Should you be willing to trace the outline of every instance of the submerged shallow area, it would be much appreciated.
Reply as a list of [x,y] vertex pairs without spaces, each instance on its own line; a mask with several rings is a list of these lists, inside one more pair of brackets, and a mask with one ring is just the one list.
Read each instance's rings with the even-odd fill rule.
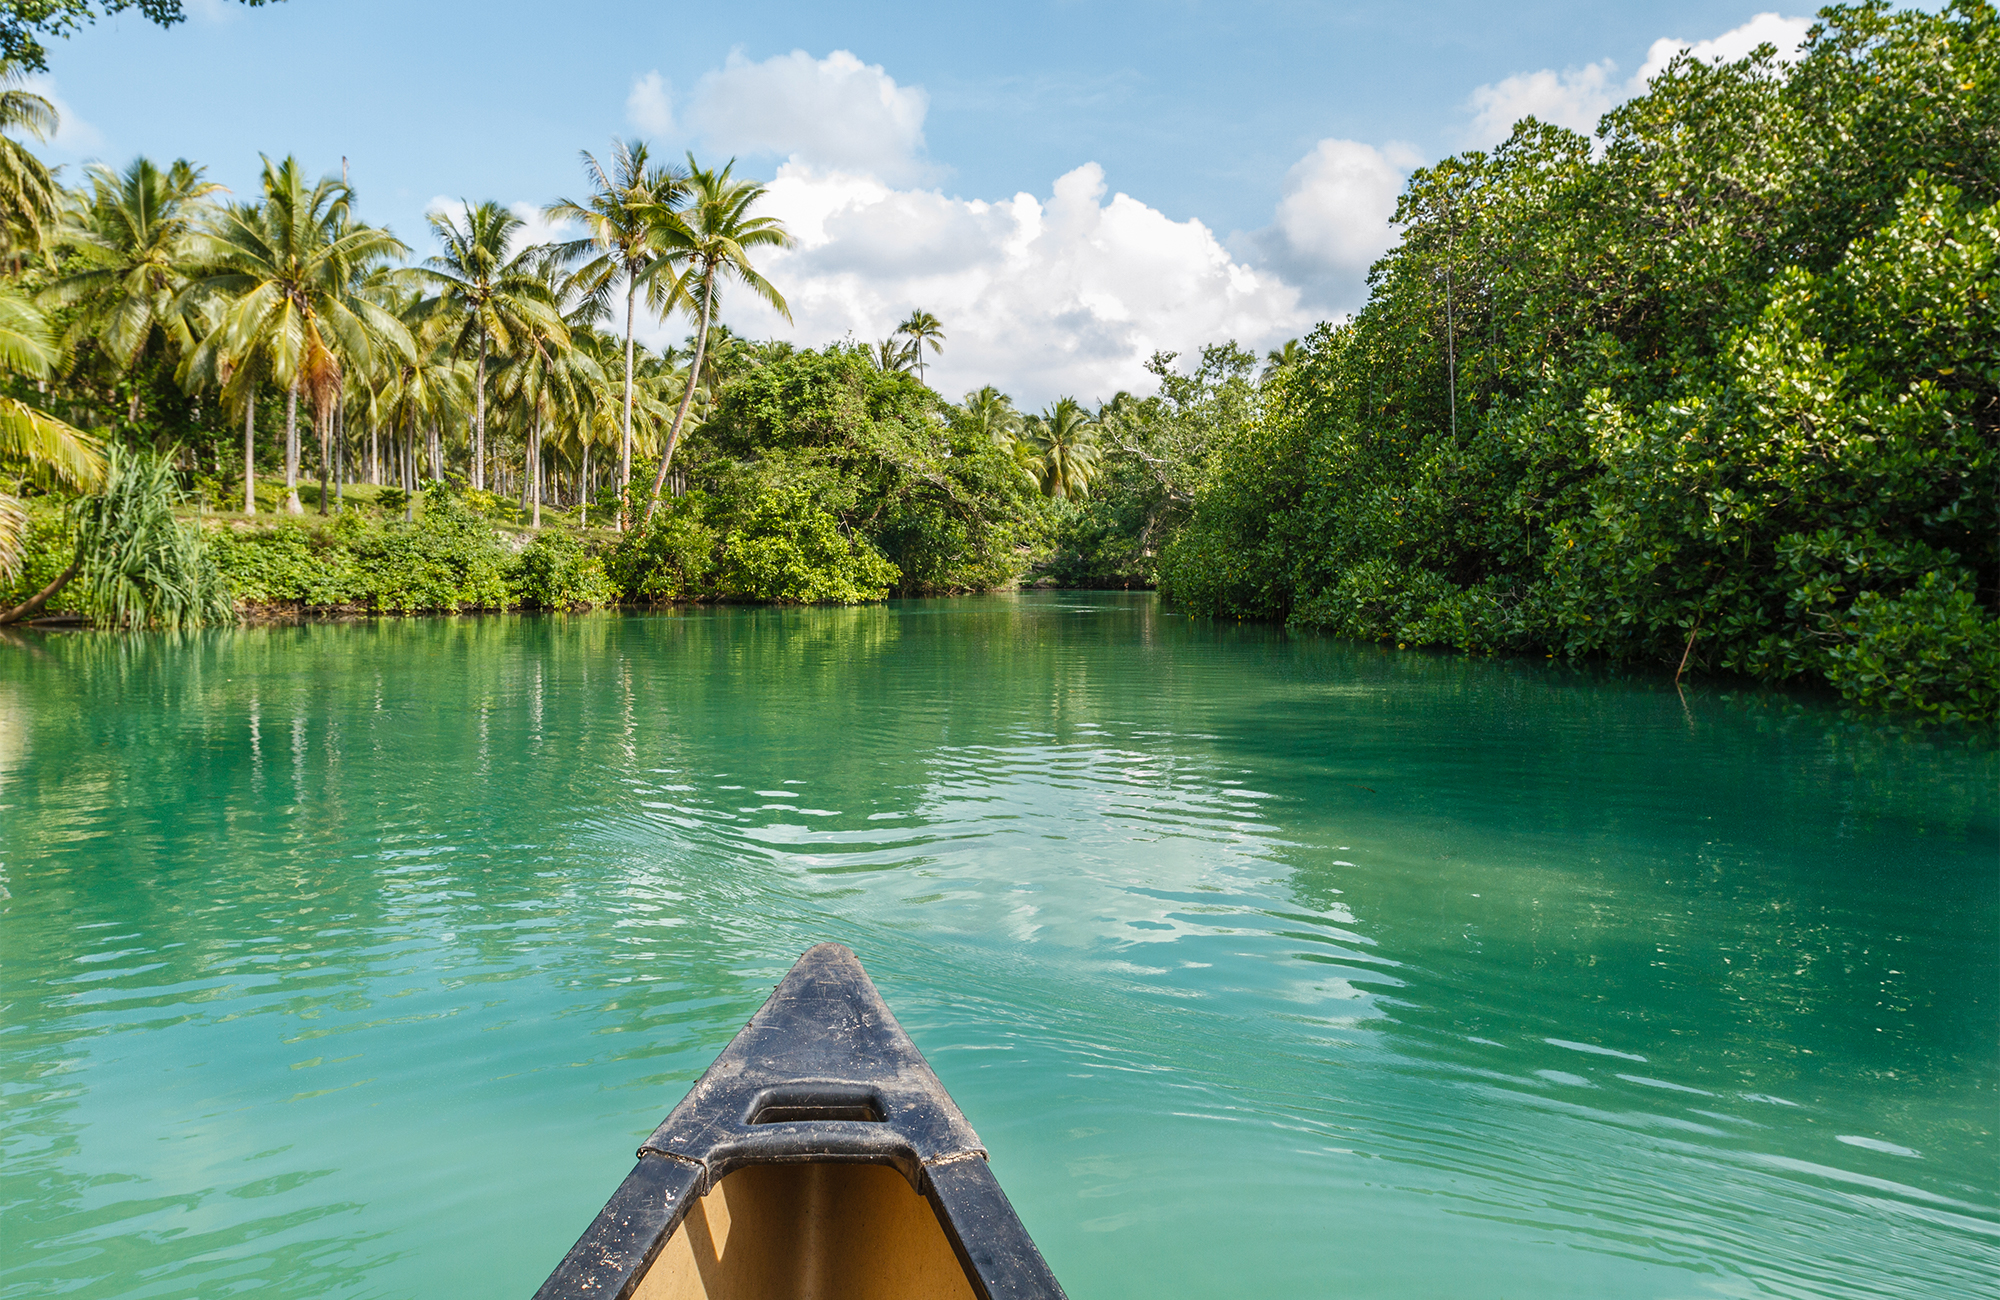
[[1072,1297],[1287,1294],[1369,1297],[1927,1297],[1986,1294],[1999,1270],[2000,761],[1968,738],[1845,721],[1831,705],[1528,664],[1456,659],[1174,617],[1145,595],[1062,593],[819,609],[408,621],[149,636],[33,635],[0,646],[0,1200],[5,1294],[100,1297],[529,1295],[628,1169],[633,1150],[811,942],[849,944],[990,1148],[1000,1181]]

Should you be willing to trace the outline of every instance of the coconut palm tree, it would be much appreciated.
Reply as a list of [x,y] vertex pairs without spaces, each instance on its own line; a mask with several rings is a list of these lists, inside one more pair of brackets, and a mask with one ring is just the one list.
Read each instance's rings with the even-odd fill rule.
[[276,163],[265,157],[261,204],[232,204],[221,209],[204,238],[208,273],[188,288],[191,305],[218,304],[216,328],[199,345],[192,370],[210,374],[264,373],[286,390],[286,505],[288,513],[303,513],[297,494],[299,459],[297,408],[302,390],[313,400],[317,426],[325,436],[325,418],[339,389],[343,363],[370,364],[379,350],[406,357],[415,352],[411,336],[401,321],[361,289],[367,270],[408,250],[388,232],[351,221],[353,192],[345,183],[328,176],[309,186],[295,157]]
[[885,373],[906,373],[921,362],[912,344],[900,341],[893,335],[873,345],[869,357],[877,369]]
[[[31,256],[47,257],[47,238],[61,211],[61,189],[40,159],[10,134],[0,134],[0,259],[17,268]],[[60,119],[50,100],[22,88],[24,76],[19,64],[0,63],[0,133],[23,132],[43,141],[54,135]]]
[[398,462],[397,483],[411,494],[406,503],[406,519],[414,517],[414,492],[421,475],[415,452],[420,433],[444,427],[463,417],[473,404],[474,377],[472,367],[453,352],[448,340],[420,338],[420,346],[408,357],[399,359],[383,378],[371,415],[390,431],[392,451]]
[[[38,479],[45,484],[84,491],[102,486],[106,472],[105,450],[97,439],[10,396],[0,396],[0,465],[15,475]],[[0,285],[0,370],[24,379],[40,380],[52,373],[59,354],[48,320],[38,307],[11,286]],[[26,521],[17,498],[0,490],[0,578],[17,574]],[[75,571],[74,564],[69,573],[25,603],[0,615],[0,622],[16,621],[34,614]]]
[[[225,412],[243,417],[243,514],[253,516],[257,513],[255,498],[255,416],[257,399],[270,377],[269,348],[251,348],[232,353],[225,350],[221,327],[229,304],[218,295],[202,293],[202,280],[198,279],[186,286],[169,309],[173,316],[187,323],[192,336],[200,341],[191,349],[184,349],[175,376],[186,393],[215,391]],[[206,233],[198,235],[198,248],[207,250]]]
[[1022,428],[1022,416],[1015,408],[1010,397],[991,385],[966,393],[960,408],[965,420],[973,429],[1004,449],[1013,446]]
[[526,330],[560,330],[560,315],[548,284],[538,271],[551,254],[539,245],[513,252],[510,247],[525,223],[495,201],[465,208],[463,224],[448,213],[432,212],[428,220],[444,251],[426,260],[422,273],[439,291],[427,308],[427,314],[445,313],[458,322],[454,347],[460,354],[476,350],[471,484],[478,489],[486,488],[486,402],[487,374],[492,351],[512,352],[517,335]]
[[134,366],[157,336],[167,347],[183,352],[195,345],[182,294],[192,279],[204,211],[201,200],[222,187],[203,179],[203,169],[179,159],[163,170],[142,155],[120,173],[96,164],[87,171],[89,190],[72,212],[65,233],[69,252],[63,272],[43,297],[53,304],[79,308],[66,343],[90,339],[112,364],[125,371]]
[[1100,454],[1096,434],[1098,428],[1086,410],[1072,398],[1064,397],[1030,422],[1030,438],[1042,461],[1041,481],[1046,495],[1059,499],[1087,495],[1089,482]]
[[927,343],[934,354],[941,354],[943,342],[946,336],[938,317],[927,311],[915,310],[898,328],[897,333],[909,340],[910,353],[916,364],[920,383],[924,382],[924,365],[923,348]]
[[991,385],[967,393],[960,406],[961,418],[975,433],[982,434],[1007,455],[1026,480],[1039,491],[1044,487],[1046,466],[1042,453],[1030,435],[1027,422],[1014,406],[1011,398]]
[[676,281],[646,274],[663,253],[652,243],[657,227],[648,214],[657,209],[675,210],[686,198],[687,176],[676,168],[651,163],[646,143],[615,141],[609,169],[587,150],[581,154],[592,191],[584,204],[561,198],[544,211],[551,219],[580,221],[589,232],[588,238],[557,246],[557,255],[568,261],[596,252],[575,274],[586,292],[603,293],[622,281],[625,301],[622,413],[619,442],[620,531],[627,527],[623,503],[631,472],[634,389],[634,318],[637,293],[644,283],[649,307],[658,312],[672,307],[669,295]]
[[[345,451],[346,406],[349,395],[366,384],[370,372],[379,371],[386,357],[380,352],[342,354],[346,350],[329,348],[310,370],[307,387],[319,444],[320,491],[319,514],[329,514],[329,476],[335,474],[335,464]],[[374,304],[400,324],[409,300],[410,271],[381,264],[357,264],[350,272],[351,289],[358,299]],[[412,353],[417,345],[414,334],[406,339]],[[337,501],[340,488],[336,478],[332,495]]]
[[1303,359],[1304,352],[1297,338],[1286,341],[1283,345],[1268,352],[1262,375],[1263,380],[1268,381],[1282,370],[1295,364]]
[[[717,322],[711,326],[700,369],[699,382],[710,394],[718,394],[729,381],[763,364],[757,349],[723,323]],[[689,354],[693,352],[695,341],[691,335],[686,341]]]
[[574,424],[586,421],[592,389],[604,381],[604,373],[587,349],[575,346],[574,337],[592,333],[605,308],[600,298],[587,292],[587,282],[563,276],[555,259],[544,259],[538,270],[552,302],[572,304],[551,326],[532,321],[516,333],[515,349],[499,376],[499,390],[519,421],[524,443],[524,487],[530,495],[531,527],[540,528],[544,494],[543,451],[545,436],[552,423]]
[[790,311],[782,295],[752,266],[752,249],[789,247],[793,241],[778,218],[751,214],[767,191],[760,182],[733,179],[733,161],[718,170],[701,168],[690,154],[687,206],[654,205],[648,214],[664,256],[647,274],[657,276],[669,267],[678,269],[673,296],[693,306],[697,324],[696,342],[687,383],[656,472],[643,522],[649,524],[656,511],[695,390],[712,321],[719,307],[722,281],[734,280],[768,302],[790,321]]
[[546,435],[553,424],[586,422],[592,386],[603,381],[603,373],[588,353],[571,345],[567,336],[536,331],[524,336],[517,352],[500,375],[500,391],[520,423],[524,444],[524,485],[530,497],[531,527],[539,529],[544,498],[543,451]]
[[[565,451],[573,447],[580,513],[579,526],[587,529],[589,503],[594,484],[593,452],[599,447],[616,448],[621,444],[625,421],[621,371],[623,345],[617,337],[599,329],[572,330],[572,346],[588,354],[601,376],[591,384],[576,413],[576,419],[562,430]],[[638,384],[634,382],[634,407],[638,406]],[[636,363],[639,350],[635,343],[633,356]]]

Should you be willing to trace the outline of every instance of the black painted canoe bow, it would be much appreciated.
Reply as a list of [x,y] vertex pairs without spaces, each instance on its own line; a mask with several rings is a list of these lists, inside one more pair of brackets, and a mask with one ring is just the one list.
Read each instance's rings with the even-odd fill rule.
[[535,1300],[783,1300],[901,1300],[905,1297],[974,1297],[978,1300],[1061,1300],[1064,1294],[994,1178],[978,1137],[887,1007],[851,950],[828,942],[805,952],[768,1000],[640,1149],[637,1165],[539,1291]]

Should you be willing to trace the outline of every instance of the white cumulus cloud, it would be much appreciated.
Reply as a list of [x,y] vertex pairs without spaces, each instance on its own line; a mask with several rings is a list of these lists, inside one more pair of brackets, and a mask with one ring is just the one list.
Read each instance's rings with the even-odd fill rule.
[[655,135],[668,135],[675,129],[668,86],[658,71],[654,70],[634,79],[626,101],[626,115],[628,123],[639,131]]
[[1482,143],[1504,141],[1517,121],[1530,116],[1586,134],[1593,132],[1599,119],[1616,102],[1630,94],[1629,83],[1614,81],[1616,63],[1608,60],[1560,72],[1547,69],[1510,76],[1495,84],[1477,87],[1468,101],[1475,115],[1469,136]]
[[[1157,349],[1190,354],[1202,344],[1232,338],[1261,349],[1300,333],[1312,323],[1295,288],[1236,259],[1199,220],[1177,221],[1124,193],[1109,194],[1102,168],[1088,163],[1056,179],[1046,200],[1024,193],[996,202],[948,197],[937,190],[897,187],[876,176],[791,162],[781,167],[769,190],[768,212],[784,219],[799,246],[763,254],[762,269],[787,297],[794,319],[790,323],[740,289],[725,302],[724,318],[745,335],[787,337],[809,347],[843,339],[875,342],[917,307],[936,313],[948,331],[944,354],[927,362],[930,383],[949,396],[991,382],[1033,408],[1066,394],[1091,402],[1123,389],[1149,390],[1143,362]],[[677,318],[655,336],[678,339],[688,328]]]
[[[1232,339],[1259,350],[1364,304],[1367,270],[1399,237],[1390,221],[1409,172],[1424,159],[1410,146],[1322,139],[1287,171],[1269,225],[1221,240],[1200,220],[1178,220],[1130,195],[1110,191],[1102,167],[1089,163],[1056,179],[1046,193],[991,200],[947,195],[924,151],[928,94],[841,49],[819,59],[801,50],[753,63],[739,54],[700,79],[677,118],[657,72],[635,79],[627,108],[633,124],[665,135],[676,129],[710,153],[780,160],[763,211],[784,219],[798,246],[761,254],[760,267],[791,303],[790,323],[739,288],[726,298],[722,317],[742,333],[814,346],[846,338],[873,343],[919,307],[939,315],[947,331],[945,353],[928,365],[931,382],[947,395],[992,382],[1034,407],[1066,394],[1093,401],[1121,389],[1150,390],[1143,363],[1156,349],[1190,354],[1203,343]],[[1683,48],[1708,61],[1736,60],[1764,41],[1793,56],[1810,22],[1766,12],[1709,41],[1654,41],[1638,74],[1622,80],[1610,59],[1578,68],[1521,73],[1472,92],[1470,144],[1497,142],[1526,114],[1589,132],[1605,110],[1637,92]],[[649,342],[680,341],[689,325],[679,318],[654,325]]]
[[1616,79],[1617,65],[1610,59],[1558,72],[1550,69],[1518,74],[1474,90],[1467,103],[1474,116],[1467,133],[1468,142],[1485,146],[1506,139],[1514,123],[1529,115],[1588,134],[1594,131],[1599,118],[1619,102],[1643,92],[1648,82],[1685,49],[1695,58],[1710,63],[1732,62],[1747,56],[1757,46],[1767,42],[1777,47],[1781,60],[1794,58],[1813,20],[1765,12],[1713,39],[1693,43],[1671,36],[1654,41],[1641,68],[1628,80]]
[[1393,144],[1380,148],[1353,140],[1323,139],[1287,172],[1272,224],[1245,237],[1243,243],[1258,254],[1264,264],[1303,288],[1307,301],[1326,312],[1346,313],[1358,309],[1366,298],[1366,274],[1370,265],[1393,245],[1397,236],[1390,222],[1407,174],[1422,158],[1408,146]]
[[1774,11],[1756,14],[1750,21],[1711,40],[1690,43],[1676,38],[1663,38],[1653,43],[1645,63],[1633,79],[1634,86],[1641,87],[1664,68],[1684,48],[1695,58],[1711,64],[1736,61],[1748,56],[1759,44],[1769,43],[1777,48],[1780,59],[1789,61],[1795,58],[1814,20],[1807,17],[1784,17]]
[[920,87],[902,87],[879,65],[865,65],[849,51],[837,50],[819,60],[801,50],[753,63],[734,53],[723,67],[701,77],[688,106],[686,125],[710,149],[718,153],[793,159],[818,167],[863,173],[906,182],[925,176],[923,123],[928,109],[928,94]]

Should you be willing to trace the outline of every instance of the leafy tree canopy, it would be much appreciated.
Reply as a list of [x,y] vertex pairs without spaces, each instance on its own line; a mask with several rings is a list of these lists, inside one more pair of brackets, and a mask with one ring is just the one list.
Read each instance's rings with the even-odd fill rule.
[[1195,611],[1280,617],[1350,635],[1474,650],[1591,654],[1833,685],[1855,700],[1948,716],[1991,717],[2000,705],[2000,508],[2000,33],[1991,4],[1957,0],[1942,13],[1892,12],[1882,3],[1824,9],[1796,66],[1767,46],[1734,65],[1680,59],[1601,123],[1598,142],[1528,119],[1495,152],[1462,154],[1414,174],[1397,215],[1404,239],[1371,273],[1371,301],[1351,323],[1315,332],[1298,358],[1275,368],[1264,413],[1218,445],[1188,526],[1161,556],[1161,589]]
[[[0,61],[10,61],[35,71],[46,71],[46,50],[40,41],[45,37],[64,37],[96,20],[100,14],[115,14],[133,9],[159,26],[169,27],[186,19],[182,0],[0,0]],[[237,0],[248,7],[257,7],[277,0]]]

